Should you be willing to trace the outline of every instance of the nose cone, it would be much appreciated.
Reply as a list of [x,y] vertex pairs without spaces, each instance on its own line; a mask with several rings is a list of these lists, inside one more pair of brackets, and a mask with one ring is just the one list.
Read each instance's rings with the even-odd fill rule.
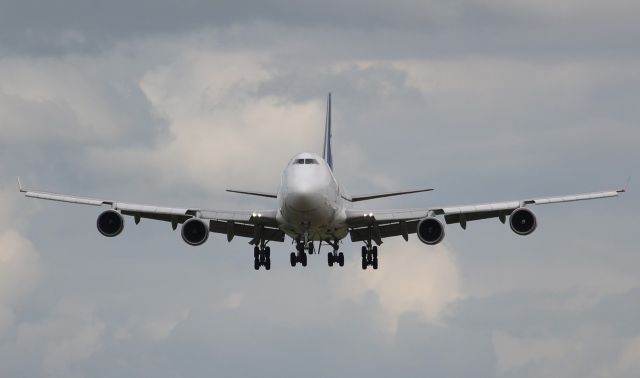
[[321,206],[321,196],[317,192],[309,191],[296,191],[288,193],[285,201],[287,206],[294,210],[303,212],[310,211],[314,210]]

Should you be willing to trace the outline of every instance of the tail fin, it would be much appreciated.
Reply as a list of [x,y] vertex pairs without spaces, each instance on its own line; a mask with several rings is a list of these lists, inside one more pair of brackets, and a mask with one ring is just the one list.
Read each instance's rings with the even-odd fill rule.
[[331,93],[329,93],[327,100],[327,106],[326,119],[324,140],[323,157],[328,164],[333,171],[333,164],[331,144],[331,135],[332,137],[331,128]]

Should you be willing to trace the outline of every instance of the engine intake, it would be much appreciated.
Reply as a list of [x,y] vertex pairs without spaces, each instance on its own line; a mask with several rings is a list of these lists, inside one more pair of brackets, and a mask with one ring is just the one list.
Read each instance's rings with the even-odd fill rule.
[[201,245],[206,242],[209,236],[209,228],[208,224],[201,220],[196,218],[192,218],[186,221],[185,221],[182,227],[181,234],[184,241],[188,244],[193,246],[197,246]]
[[101,234],[107,237],[115,237],[121,233],[124,227],[124,220],[121,214],[114,210],[106,210],[98,216],[97,221],[97,228]]
[[417,234],[419,239],[424,243],[430,245],[434,245],[440,243],[443,239],[445,235],[444,225],[437,219],[432,217],[428,217],[419,221],[417,225]]
[[526,208],[518,208],[511,213],[509,221],[511,229],[518,235],[529,235],[536,229],[537,225],[537,221],[535,216],[533,212]]

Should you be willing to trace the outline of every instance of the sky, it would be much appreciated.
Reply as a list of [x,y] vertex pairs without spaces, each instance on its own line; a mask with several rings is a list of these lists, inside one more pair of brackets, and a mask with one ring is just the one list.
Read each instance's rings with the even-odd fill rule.
[[[637,230],[640,128],[640,2],[629,0],[502,1],[484,0],[173,1],[0,1],[0,377],[242,377],[246,376],[371,377],[636,377],[640,375],[640,280]],[[344,240],[345,268],[328,268],[325,256],[310,256],[307,269],[289,267],[290,241],[272,246],[272,271],[253,271],[252,249],[245,240],[213,234],[202,247],[190,247],[164,222],[126,220],[124,233],[114,239],[101,236],[94,225],[100,209],[25,199],[17,190],[17,176],[30,188],[132,202],[220,209],[273,208],[272,200],[225,193],[226,188],[276,191],[284,165],[295,153],[321,151],[326,93],[332,92],[334,172],[352,194],[433,186],[434,192],[367,202],[366,209],[412,208],[489,202],[621,188],[631,175],[630,193],[615,199],[534,207],[539,227],[531,236],[520,237],[496,220],[470,222],[467,231],[450,224],[443,244],[424,246],[416,237],[387,239],[380,249],[380,270],[360,270],[359,244]]]

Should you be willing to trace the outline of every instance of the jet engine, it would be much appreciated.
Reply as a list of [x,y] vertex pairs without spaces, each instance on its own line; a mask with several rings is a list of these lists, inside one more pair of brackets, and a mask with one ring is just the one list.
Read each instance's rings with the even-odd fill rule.
[[121,233],[124,227],[124,220],[121,214],[114,210],[106,210],[98,216],[97,221],[97,228],[101,234],[107,237],[115,237]]
[[184,241],[188,244],[193,246],[197,246],[201,245],[206,242],[209,236],[209,228],[208,224],[201,220],[197,218],[191,218],[184,222],[181,232],[182,237]]
[[432,217],[428,217],[419,221],[417,225],[417,234],[419,239],[424,243],[430,245],[434,245],[440,243],[443,239],[445,235],[444,225],[437,219]]
[[532,211],[526,208],[521,207],[513,211],[510,216],[509,221],[511,229],[518,235],[529,235],[536,229],[537,225],[536,217]]

